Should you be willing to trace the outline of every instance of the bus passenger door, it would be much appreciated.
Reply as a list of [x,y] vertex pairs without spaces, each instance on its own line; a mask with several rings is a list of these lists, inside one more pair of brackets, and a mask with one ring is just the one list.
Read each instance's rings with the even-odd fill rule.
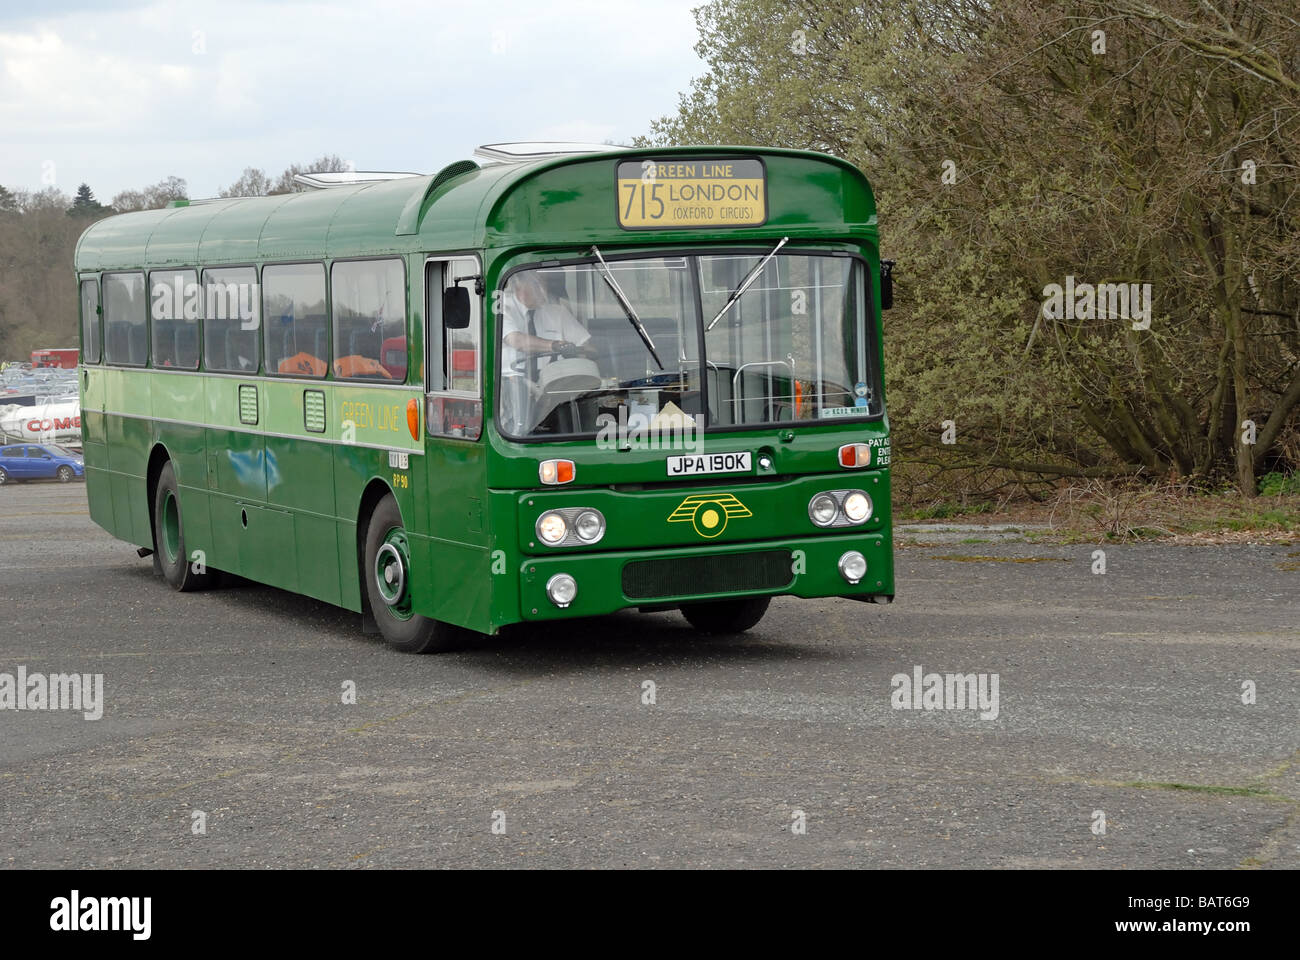
[[[479,261],[474,256],[426,260],[424,267],[424,360],[426,443],[425,481],[431,569],[438,572],[433,591],[435,608],[427,614],[453,623],[486,625],[490,599],[488,542],[483,520],[486,485],[482,406],[482,342],[484,323]],[[448,296],[447,291],[458,289],[465,292]]]

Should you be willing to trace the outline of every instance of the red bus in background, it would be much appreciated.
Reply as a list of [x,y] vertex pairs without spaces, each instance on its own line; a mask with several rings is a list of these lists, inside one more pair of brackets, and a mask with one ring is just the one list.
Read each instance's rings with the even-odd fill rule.
[[381,364],[386,372],[395,379],[404,381],[406,374],[406,340],[405,336],[384,339],[381,346]]
[[47,348],[33,351],[31,355],[31,364],[33,368],[62,368],[73,369],[77,367],[79,352],[78,348]]
[[[386,372],[395,379],[404,380],[406,375],[406,338],[402,336],[385,339],[381,345],[381,364]],[[453,349],[451,379],[454,389],[475,389],[476,352],[472,349]]]

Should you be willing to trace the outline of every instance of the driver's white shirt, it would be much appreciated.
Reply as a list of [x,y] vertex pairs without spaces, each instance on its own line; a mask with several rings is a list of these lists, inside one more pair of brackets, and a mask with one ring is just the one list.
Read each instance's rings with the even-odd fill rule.
[[[566,306],[556,303],[547,303],[535,308],[533,318],[534,335],[543,340],[566,340],[577,345],[583,345],[592,337]],[[528,352],[516,348],[504,342],[504,338],[512,332],[529,333],[526,309],[515,297],[508,297],[505,302],[502,331],[502,370],[505,375],[518,375],[521,371],[514,366],[522,360],[523,371],[527,370]],[[553,359],[548,355],[536,355],[538,370]]]

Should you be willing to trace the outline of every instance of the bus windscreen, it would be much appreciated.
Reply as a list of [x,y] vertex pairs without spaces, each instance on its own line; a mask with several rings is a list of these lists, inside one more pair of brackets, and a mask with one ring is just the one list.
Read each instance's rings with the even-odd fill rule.
[[[607,422],[656,424],[666,417],[685,418],[689,427],[730,428],[875,416],[882,412],[865,330],[867,294],[861,262],[846,256],[761,252],[607,260],[516,270],[505,282],[501,328],[500,421],[504,434],[523,439],[594,435]],[[605,277],[606,268],[630,303],[643,329],[632,323]],[[758,266],[762,268],[716,324],[708,326]]]

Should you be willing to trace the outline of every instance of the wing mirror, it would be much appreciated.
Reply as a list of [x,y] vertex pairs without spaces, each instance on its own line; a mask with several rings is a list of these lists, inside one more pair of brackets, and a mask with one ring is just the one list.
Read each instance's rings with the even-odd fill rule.
[[443,289],[443,325],[445,329],[463,329],[468,328],[470,321],[470,295],[468,289],[457,285]]

